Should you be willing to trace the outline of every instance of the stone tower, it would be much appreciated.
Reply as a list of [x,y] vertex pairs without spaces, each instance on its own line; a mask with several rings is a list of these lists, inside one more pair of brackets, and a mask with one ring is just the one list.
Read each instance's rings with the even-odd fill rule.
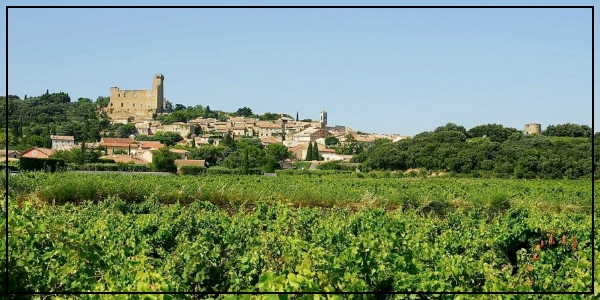
[[156,103],[156,112],[158,113],[162,113],[166,111],[166,100],[164,97],[164,86],[163,84],[164,80],[164,76],[161,74],[156,74],[153,79],[152,93],[155,95]]
[[541,124],[537,123],[528,123],[524,125],[524,133],[527,134],[541,134]]
[[326,129],[327,121],[327,113],[324,109],[320,114],[320,126],[322,130],[324,130]]

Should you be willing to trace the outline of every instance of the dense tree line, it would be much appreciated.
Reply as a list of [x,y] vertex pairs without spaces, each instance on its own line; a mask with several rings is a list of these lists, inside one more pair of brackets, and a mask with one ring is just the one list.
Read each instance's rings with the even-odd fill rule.
[[[538,135],[526,135],[513,128],[505,128],[501,125],[493,124],[478,126],[467,131],[464,127],[450,123],[435,129],[433,132],[423,132],[410,139],[394,142],[384,139],[377,140],[372,147],[355,156],[353,160],[362,164],[364,170],[404,170],[421,168],[467,174],[479,174],[486,173],[501,177],[532,178],[582,178],[592,174],[592,145],[590,137],[574,137]],[[596,154],[596,161],[600,157]]]
[[271,172],[280,167],[280,162],[288,158],[291,158],[291,154],[283,144],[271,144],[265,147],[261,143],[259,139],[253,138],[245,138],[235,141],[226,135],[224,140],[218,146],[206,145],[197,148],[181,147],[190,151],[187,159],[201,159],[206,161],[209,167],[216,166],[220,166],[233,169],[243,169],[247,171],[251,169],[260,170],[264,172]]
[[[88,98],[80,98],[76,101],[72,101],[69,95],[63,92],[53,93],[46,91],[43,95],[21,99],[17,96],[0,97],[2,104],[0,111],[0,126],[4,131],[8,125],[9,133],[2,133],[2,138],[9,141],[9,147],[17,149],[24,149],[35,146],[48,148],[51,146],[50,135],[73,135],[78,142],[85,142],[98,141],[100,137],[100,132],[109,128],[110,122],[106,117],[100,114],[100,108],[107,105],[109,97],[98,97],[95,102]],[[8,124],[6,124],[6,114],[8,114]]]

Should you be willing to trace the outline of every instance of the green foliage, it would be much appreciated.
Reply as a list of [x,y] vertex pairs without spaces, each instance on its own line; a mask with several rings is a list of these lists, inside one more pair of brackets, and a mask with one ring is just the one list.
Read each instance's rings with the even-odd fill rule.
[[311,161],[315,159],[313,156],[313,148],[312,143],[309,143],[307,149],[305,160],[307,161]]
[[94,163],[98,162],[99,158],[103,154],[99,151],[84,151],[78,148],[74,148],[69,150],[57,150],[49,157],[62,160],[66,163],[74,163],[79,164]]
[[154,152],[152,156],[152,168],[154,171],[165,172],[176,172],[177,168],[174,162],[178,158],[177,154],[173,153],[166,147],[162,147]]
[[328,147],[335,147],[339,145],[339,139],[334,136],[330,136],[325,139],[325,145]]
[[249,117],[253,115],[253,113],[251,109],[247,107],[242,107],[244,108],[239,108],[236,113],[238,117],[239,116]]
[[45,171],[54,172],[59,171],[64,169],[65,163],[62,159],[44,158],[36,158],[20,157],[19,160],[19,169],[23,171]]
[[541,133],[546,136],[569,137],[581,137],[590,138],[592,135],[592,131],[590,127],[586,125],[573,124],[571,123],[564,124],[550,125]]
[[[495,215],[488,215],[477,203],[467,200],[468,206],[462,209],[438,200],[428,201],[410,208],[385,210],[370,204],[378,199],[376,194],[366,193],[354,208],[296,208],[285,204],[259,202],[251,206],[231,204],[227,211],[205,201],[183,204],[161,205],[154,196],[129,203],[118,197],[107,197],[98,203],[85,201],[77,205],[48,205],[27,200],[18,202],[14,197],[9,197],[8,218],[11,234],[7,236],[11,266],[7,284],[10,291],[32,292],[85,291],[108,292],[199,292],[212,293],[244,291],[251,292],[370,292],[417,291],[440,292],[588,292],[598,281],[592,281],[592,253],[600,254],[591,244],[592,217],[586,212],[557,212],[542,210],[534,204],[519,204]],[[247,176],[245,180],[278,180]],[[166,176],[181,179],[197,179],[193,177]],[[457,187],[454,182],[446,187]],[[212,177],[221,179],[229,176]]]
[[270,144],[265,147],[265,151],[267,156],[275,158],[277,161],[281,161],[292,157],[292,154],[285,145],[281,144]]
[[322,158],[319,153],[318,148],[318,146],[315,140],[313,147],[312,148],[312,153],[311,158],[314,160],[322,160]]
[[[587,158],[591,156],[591,144],[589,138],[550,137],[535,135],[525,135],[513,129],[494,124],[474,127],[466,136],[463,127],[455,124],[449,124],[438,128],[433,132],[425,132],[408,139],[396,142],[386,141],[375,142],[373,146],[352,158],[354,162],[360,162],[365,170],[403,170],[425,168],[432,170],[451,171],[458,174],[470,174],[477,177],[487,173],[487,176],[527,178],[572,179],[589,177],[592,169]],[[467,136],[478,136],[467,140]]]
[[123,124],[121,123],[114,123],[108,127],[109,135],[109,137],[126,138],[135,133],[136,129],[134,124],[132,123]]
[[92,163],[80,165],[76,164],[69,164],[68,169],[75,171],[108,171],[131,172],[148,172],[152,171],[151,166],[147,165],[142,165],[130,163],[124,163],[120,162],[116,163],[101,163]]
[[183,175],[198,175],[205,174],[207,169],[206,167],[202,166],[181,166],[180,169],[180,174]]
[[[259,116],[259,120],[264,121],[274,121],[280,119],[282,116],[282,114],[278,113],[275,113],[267,112]],[[283,117],[292,118],[289,114],[284,114],[283,113]]]

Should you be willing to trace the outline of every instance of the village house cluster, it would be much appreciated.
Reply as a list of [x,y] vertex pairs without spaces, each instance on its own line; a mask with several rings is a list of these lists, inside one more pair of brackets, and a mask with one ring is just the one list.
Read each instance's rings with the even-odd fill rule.
[[[352,155],[340,155],[326,146],[325,139],[331,136],[336,137],[343,145],[349,133],[358,142],[369,148],[378,137],[397,141],[408,137],[397,135],[361,134],[345,126],[330,126],[327,122],[327,111],[321,111],[319,121],[303,122],[282,116],[276,121],[262,121],[256,118],[238,117],[229,117],[226,122],[211,118],[197,118],[184,123],[163,124],[155,118],[166,111],[166,100],[163,96],[164,92],[164,75],[156,74],[153,78],[152,88],[148,90],[122,90],[117,87],[110,87],[111,96],[109,104],[102,112],[110,118],[112,123],[133,123],[136,130],[135,134],[152,136],[160,132],[172,132],[181,135],[184,139],[177,144],[198,147],[209,144],[217,146],[226,134],[230,134],[235,140],[245,137],[259,138],[263,146],[280,142],[289,148],[295,160],[303,160],[306,156],[309,143],[317,143],[319,152],[325,161],[349,161]],[[133,136],[126,138],[114,138],[104,137],[98,142],[84,145],[87,149],[102,147],[105,152],[105,157],[116,161],[146,164],[152,162],[152,153],[165,146],[156,141],[136,141]],[[18,156],[48,158],[55,150],[66,150],[82,146],[71,136],[62,136],[52,135],[52,149],[34,148],[19,154]],[[170,149],[180,156],[178,165],[203,164],[203,161],[193,162],[187,159],[188,151],[179,149]],[[202,134],[198,136],[192,133],[199,129]]]

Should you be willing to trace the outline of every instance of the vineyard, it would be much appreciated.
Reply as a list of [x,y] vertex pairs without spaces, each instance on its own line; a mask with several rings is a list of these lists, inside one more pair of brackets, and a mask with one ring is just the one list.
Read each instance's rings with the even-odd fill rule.
[[[68,291],[203,292],[214,294],[239,291],[254,292],[280,291],[291,292],[389,292],[394,291],[461,292],[582,292],[600,289],[599,281],[592,282],[592,251],[599,252],[592,248],[592,186],[590,181],[427,178],[423,179],[358,177],[353,175],[282,175],[271,178],[256,176],[190,176],[100,175],[25,173],[9,177],[9,290],[52,292]],[[193,299],[192,295],[147,295],[147,297]],[[114,298],[119,295],[81,295],[93,299]],[[539,299],[534,295],[506,295],[518,299]]]

